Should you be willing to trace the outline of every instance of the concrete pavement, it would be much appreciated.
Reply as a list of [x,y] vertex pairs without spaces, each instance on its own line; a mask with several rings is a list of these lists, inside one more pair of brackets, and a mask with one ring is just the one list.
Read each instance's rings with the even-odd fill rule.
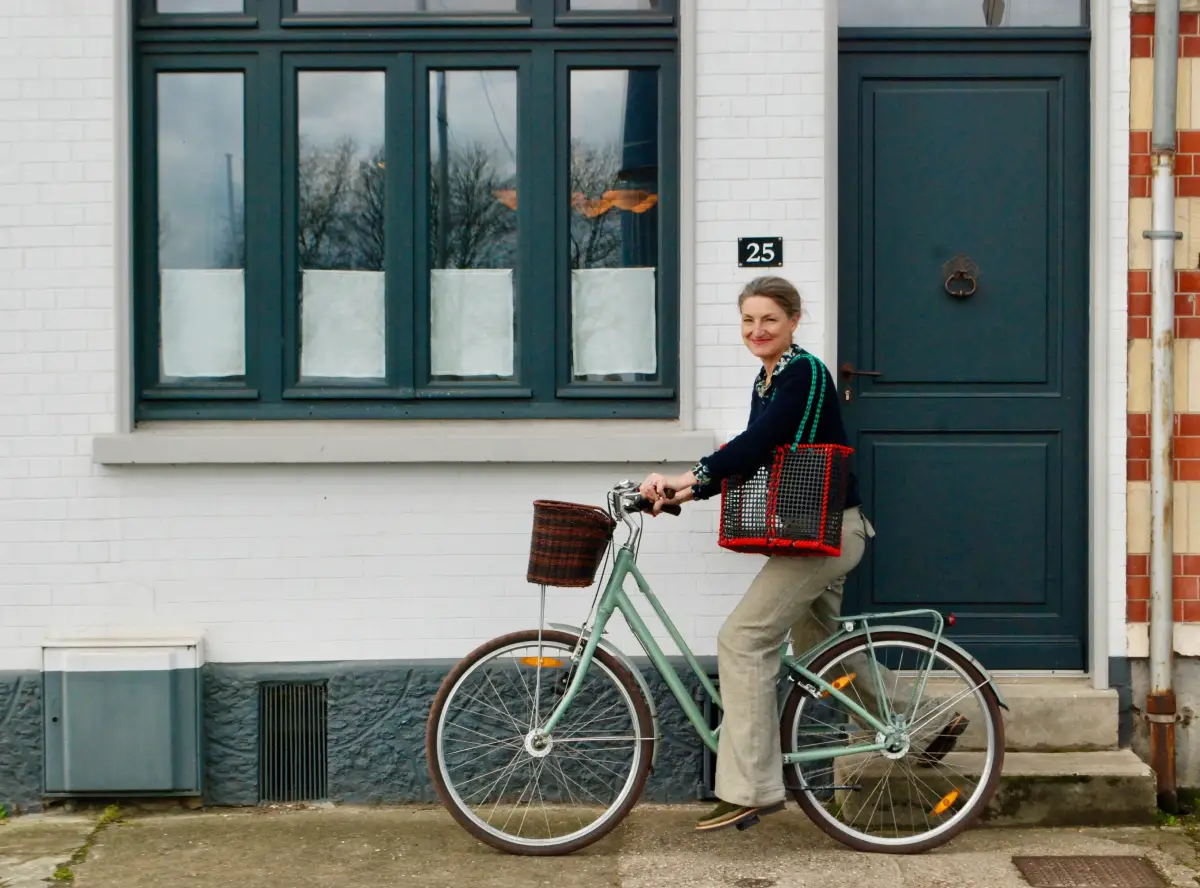
[[273,888],[415,886],[423,888],[526,888],[568,885],[581,888],[798,888],[852,885],[856,888],[968,888],[1029,888],[1010,859],[1021,854],[1145,855],[1173,885],[1195,887],[1200,876],[1200,852],[1186,829],[1145,827],[1025,830],[978,827],[935,852],[913,857],[858,854],[826,838],[794,806],[749,831],[698,835],[689,831],[699,807],[641,805],[615,833],[583,852],[560,858],[520,858],[496,852],[474,841],[438,807],[373,808],[309,807],[155,812],[124,810],[120,820],[97,827],[101,812],[21,817],[0,827],[0,884],[7,888],[44,888],[57,871],[63,882],[69,871],[77,888]]

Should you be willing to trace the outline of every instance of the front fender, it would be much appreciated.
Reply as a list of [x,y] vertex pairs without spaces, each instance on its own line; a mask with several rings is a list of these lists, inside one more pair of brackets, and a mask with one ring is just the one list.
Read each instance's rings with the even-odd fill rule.
[[[626,668],[633,677],[640,688],[649,708],[652,719],[653,739],[653,747],[651,763],[651,770],[655,769],[660,744],[661,734],[657,709],[650,687],[642,672],[623,651],[602,635],[596,645],[613,657]],[[566,624],[552,622],[548,624],[550,628],[583,637],[585,643],[590,638],[591,630],[584,631],[582,627]]]

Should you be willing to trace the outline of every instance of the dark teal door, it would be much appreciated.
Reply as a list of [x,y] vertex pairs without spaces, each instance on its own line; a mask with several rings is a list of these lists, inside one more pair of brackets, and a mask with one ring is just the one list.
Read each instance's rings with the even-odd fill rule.
[[[950,634],[994,669],[1083,669],[1087,627],[1088,153],[1088,59],[1086,43],[945,38],[926,42],[843,40],[840,62],[840,260],[838,377],[866,510],[879,532],[869,555],[851,577],[846,607],[869,610],[933,607],[957,617]],[[881,375],[848,375],[849,368]]]

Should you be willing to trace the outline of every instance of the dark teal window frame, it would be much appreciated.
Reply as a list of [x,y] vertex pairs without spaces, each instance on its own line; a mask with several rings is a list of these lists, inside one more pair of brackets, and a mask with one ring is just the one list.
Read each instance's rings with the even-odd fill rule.
[[[239,15],[158,15],[153,0],[136,0],[133,177],[134,181],[134,387],[136,420],[437,419],[497,419],[676,418],[679,410],[679,69],[676,0],[651,13],[571,14],[564,0],[522,0],[518,13],[481,16],[295,16],[295,0],[248,0]],[[570,271],[567,250],[569,118],[569,70],[578,68],[654,68],[658,70],[659,182],[657,280],[658,374],[651,382],[586,384],[570,376]],[[429,378],[429,305],[426,177],[429,156],[428,71],[505,68],[518,72],[518,282],[515,297],[516,348],[513,380],[451,383]],[[378,382],[330,384],[299,378],[296,120],[298,70],[386,71],[385,152],[388,173],[385,231],[386,377]],[[157,238],[156,79],[160,72],[242,72],[245,101],[246,380],[158,382],[159,314]]]

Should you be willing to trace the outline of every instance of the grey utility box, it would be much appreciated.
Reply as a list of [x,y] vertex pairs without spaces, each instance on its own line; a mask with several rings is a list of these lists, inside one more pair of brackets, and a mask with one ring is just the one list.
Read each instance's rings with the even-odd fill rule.
[[44,731],[44,789],[46,796],[101,795],[200,795],[202,788],[202,682],[203,648],[201,636],[60,637],[43,643]]

